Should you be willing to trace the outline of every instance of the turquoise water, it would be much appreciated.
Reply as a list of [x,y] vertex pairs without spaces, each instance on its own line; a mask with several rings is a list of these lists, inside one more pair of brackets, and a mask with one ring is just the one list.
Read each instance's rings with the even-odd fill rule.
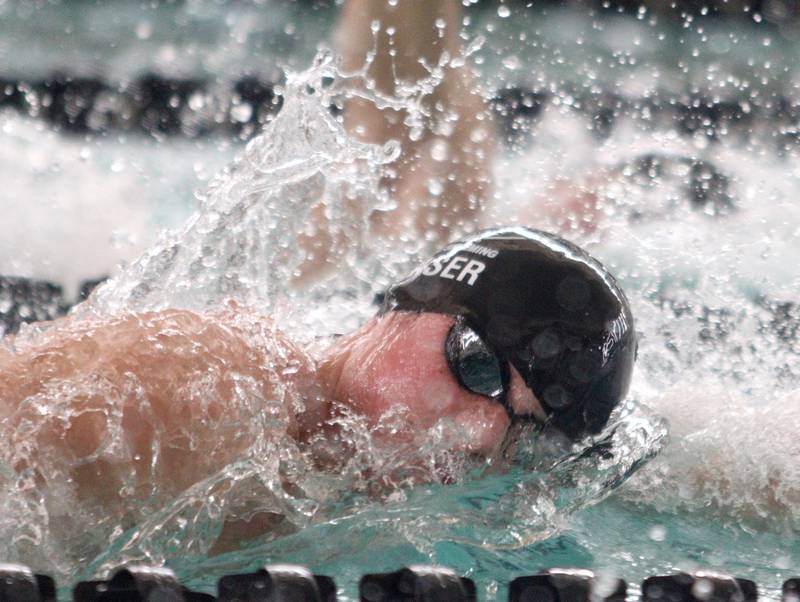
[[[774,138],[793,126],[760,120],[746,138],[733,134],[713,143],[703,135],[687,137],[622,114],[607,140],[596,139],[565,88],[575,85],[642,97],[699,90],[719,98],[766,97],[774,90],[797,100],[796,36],[765,24],[703,20],[678,23],[621,17],[599,18],[586,12],[536,9],[502,17],[492,10],[472,10],[467,31],[486,38],[478,54],[488,90],[521,83],[556,94],[526,143],[508,149],[497,162],[498,220],[524,212],[552,180],[618,166],[646,153],[663,152],[712,161],[729,176],[739,211],[724,220],[690,211],[680,200],[685,194],[680,175],[642,186],[620,177],[606,194],[612,199],[598,232],[574,235],[618,274],[632,301],[642,337],[641,355],[631,397],[671,422],[671,442],[664,452],[608,498],[587,507],[595,477],[542,491],[578,491],[579,503],[532,495],[522,516],[507,521],[501,496],[527,475],[489,476],[459,487],[424,487],[382,503],[346,500],[293,534],[211,560],[163,540],[155,547],[188,583],[209,590],[220,574],[242,571],[270,561],[298,562],[336,578],[346,598],[354,598],[357,578],[365,572],[391,570],[416,561],[448,565],[477,580],[483,599],[502,599],[511,578],[551,566],[585,567],[620,575],[634,587],[647,575],[696,568],[714,568],[757,581],[766,599],[777,599],[782,580],[800,571],[800,475],[796,466],[800,420],[800,352],[796,339],[782,340],[768,327],[775,315],[758,302],[762,295],[779,304],[796,299],[800,245],[800,162],[795,150],[777,152]],[[153,140],[134,134],[69,138],[50,131],[40,123],[8,113],[0,116],[0,174],[6,184],[0,194],[0,206],[26,234],[7,237],[0,253],[0,271],[75,281],[109,270],[153,244],[159,227],[179,225],[199,205],[192,193],[243,147],[225,138]],[[39,76],[59,69],[125,79],[149,68],[178,76],[203,74],[223,82],[246,72],[268,74],[278,66],[305,70],[330,29],[333,13],[329,8],[308,12],[298,4],[189,2],[146,8],[114,3],[90,9],[79,3],[47,4],[0,1],[0,61],[12,76]],[[141,531],[119,536],[93,567],[127,558],[117,550]],[[532,543],[504,545],[524,520]],[[85,214],[103,215],[87,239]],[[66,564],[62,571],[73,577],[85,567]],[[630,207],[644,210],[644,219],[629,220]],[[632,457],[646,456],[647,444],[628,451]],[[344,317],[357,321],[362,308]],[[75,246],[76,236],[91,242]]]
[[357,581],[364,573],[392,571],[410,563],[436,563],[451,567],[476,581],[483,599],[504,599],[507,595],[507,585],[515,577],[554,566],[587,568],[603,574],[620,575],[627,580],[630,596],[638,595],[638,586],[647,576],[714,566],[740,577],[754,580],[759,586],[759,594],[765,599],[779,599],[782,581],[796,574],[800,552],[794,536],[760,532],[750,532],[723,524],[708,517],[664,514],[622,503],[613,498],[573,516],[567,531],[534,545],[496,553],[441,541],[430,553],[421,553],[412,546],[399,544],[373,530],[361,530],[355,524],[322,525],[270,545],[189,567],[180,562],[175,562],[175,570],[192,576],[189,581],[209,592],[213,591],[215,576],[248,568],[255,571],[263,561],[287,561],[307,564],[318,574],[334,575],[345,599],[357,599]]

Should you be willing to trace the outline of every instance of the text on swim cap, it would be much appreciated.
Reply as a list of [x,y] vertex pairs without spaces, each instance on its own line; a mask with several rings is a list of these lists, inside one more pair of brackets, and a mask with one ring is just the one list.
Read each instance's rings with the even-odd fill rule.
[[492,259],[496,258],[498,254],[498,250],[486,247],[474,243],[469,245],[466,249],[466,251]]
[[438,257],[429,262],[422,270],[422,274],[426,276],[432,276],[439,275],[439,277],[447,279],[453,279],[460,282],[466,281],[468,285],[473,286],[478,277],[478,275],[484,271],[486,266],[483,262],[461,255],[456,255],[451,258],[445,257]]

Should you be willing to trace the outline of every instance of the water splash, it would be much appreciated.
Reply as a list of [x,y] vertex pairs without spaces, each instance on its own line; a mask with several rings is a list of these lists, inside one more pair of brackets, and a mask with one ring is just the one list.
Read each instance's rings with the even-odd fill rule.
[[[113,544],[87,574],[111,569],[122,561],[170,562],[195,587],[212,587],[209,575],[254,569],[266,563],[294,561],[317,567],[344,549],[357,551],[363,541],[370,541],[369,553],[397,554],[430,562],[444,562],[441,549],[449,543],[483,551],[488,558],[544,541],[564,529],[572,513],[603,500],[666,444],[666,425],[633,402],[617,413],[603,434],[568,451],[570,445],[545,443],[535,437],[527,439],[527,449],[518,451],[513,464],[477,464],[449,451],[460,434],[444,423],[421,435],[406,447],[381,447],[363,421],[352,415],[344,420],[350,430],[346,438],[356,446],[356,452],[336,478],[317,474],[317,489],[328,493],[300,523],[303,527],[275,538],[262,538],[234,552],[208,558],[205,549],[192,547],[198,541],[185,535],[194,533],[197,522],[208,521],[205,508],[198,514],[197,496],[186,496]],[[181,522],[181,535],[165,543],[162,531],[189,503],[192,519]],[[392,430],[396,416],[385,416],[377,430]],[[430,459],[430,463],[409,468],[408,456]],[[208,482],[197,485],[208,495]],[[451,484],[422,484],[440,482],[445,476]],[[209,521],[219,528],[219,519]]]
[[332,230],[331,237],[344,236],[343,256],[328,259],[345,267],[357,263],[351,258],[363,254],[363,233],[368,230],[366,221],[370,213],[387,204],[377,185],[380,167],[396,158],[398,150],[392,143],[381,149],[349,139],[340,123],[330,114],[331,88],[337,73],[331,55],[322,53],[309,71],[288,77],[284,92],[284,107],[273,122],[247,145],[244,154],[214,180],[201,198],[202,208],[181,230],[165,234],[157,244],[121,274],[100,288],[77,313],[112,314],[122,311],[159,310],[167,307],[201,310],[218,306],[229,298],[266,314],[281,295],[287,293],[291,279],[297,277],[304,257],[298,234],[307,230],[314,207],[322,207]]
[[596,202],[597,218],[588,229],[580,221],[569,226],[570,236],[603,261],[620,280],[632,304],[641,345],[632,394],[672,424],[672,444],[622,489],[622,500],[679,516],[686,510],[704,512],[732,528],[795,534],[800,524],[797,502],[800,480],[792,461],[796,454],[795,435],[800,424],[796,410],[800,379],[798,340],[797,271],[791,259],[799,252],[797,230],[800,214],[794,200],[798,186],[797,155],[775,156],[768,129],[754,129],[747,143],[737,140],[709,147],[675,136],[675,132],[655,130],[623,114],[610,137],[598,146],[573,110],[552,108],[543,114],[536,143],[504,158],[497,167],[503,202],[495,211],[514,215],[522,224],[539,220],[560,178],[570,177],[576,189]]
[[[287,437],[258,438],[237,459],[182,493],[158,496],[121,522],[87,507],[57,534],[57,519],[67,514],[58,499],[74,501],[56,488],[46,499],[39,498],[35,475],[26,473],[8,489],[30,491],[31,497],[3,498],[11,521],[23,516],[25,534],[5,523],[22,557],[31,554],[50,564],[65,544],[83,537],[88,543],[57,569],[69,572],[104,546],[108,532],[114,540],[90,567],[99,572],[119,562],[135,560],[161,562],[178,556],[195,559],[195,566],[222,565],[202,562],[222,534],[224,517],[248,517],[260,512],[283,516],[281,541],[255,544],[252,557],[286,556],[287,545],[305,563],[325,553],[318,536],[362,538],[369,532],[387,543],[387,549],[404,549],[433,559],[442,542],[455,542],[474,548],[495,550],[519,548],[558,532],[572,513],[608,495],[666,442],[663,423],[636,411],[622,417],[592,451],[557,448],[559,460],[546,463],[537,447],[523,463],[493,472],[447,452],[452,431],[445,424],[415,440],[409,449],[423,449],[428,464],[408,468],[406,448],[381,448],[358,417],[345,417],[343,425],[356,452],[336,476],[316,469],[310,459]],[[262,313],[275,309],[276,299],[288,295],[304,256],[297,240],[315,206],[323,206],[328,219],[348,241],[338,274],[344,276],[336,285],[359,292],[358,283],[378,273],[379,262],[357,268],[362,255],[376,257],[375,249],[365,249],[363,234],[369,212],[385,206],[378,185],[381,167],[394,157],[395,148],[380,149],[351,141],[328,109],[338,75],[329,58],[323,56],[311,71],[288,79],[283,110],[236,163],[217,178],[203,198],[201,210],[183,229],[165,236],[154,249],[97,292],[75,315],[90,322],[101,315],[176,307],[207,311],[232,298]],[[667,328],[675,314],[653,310],[654,283],[637,280],[636,274],[664,259],[687,236],[707,232],[709,217],[679,210],[685,233],[661,232],[665,244],[635,244],[643,228],[659,229],[673,214],[659,215],[632,228],[628,211],[608,211],[606,223],[583,241],[615,264],[633,292],[640,324]],[[643,348],[645,370],[636,385],[641,398],[662,408],[652,389],[679,374],[694,362],[681,356],[665,369],[655,344]],[[239,401],[254,414],[245,422],[267,432],[278,404],[254,405],[256,397],[242,378]],[[523,215],[534,186],[518,176],[527,169],[506,164],[506,178],[516,178],[508,197],[516,215]],[[101,392],[109,403],[123,394],[106,382],[72,383],[73,390],[47,393],[64,401],[82,394]],[[562,133],[569,113],[550,116],[550,136],[563,147],[575,141]],[[541,161],[540,149],[523,158],[549,174],[559,171]],[[47,416],[46,397],[29,400],[35,416]],[[586,166],[593,143],[586,139],[585,156],[573,157],[571,166]],[[103,452],[120,455],[120,438],[110,438]],[[411,483],[437,483],[446,477],[455,485],[408,488]],[[321,316],[339,319],[336,306],[322,304]],[[88,539],[79,526],[88,521],[98,528]],[[693,269],[691,254],[682,257],[687,269]],[[64,475],[64,467],[53,467],[53,476]],[[677,471],[660,482],[682,478]],[[392,416],[380,428],[392,430]],[[650,270],[660,278],[670,277],[661,270]],[[691,338],[695,324],[680,338]],[[630,247],[641,252],[631,261]],[[43,424],[34,420],[28,426],[35,429]],[[742,229],[730,233],[734,243]],[[627,159],[617,150],[618,163]],[[7,458],[7,467],[20,458]],[[659,240],[657,232],[646,240]]]
[[[565,458],[568,449],[560,445],[547,461],[543,448],[527,449],[518,466],[477,466],[465,455],[451,452],[464,434],[446,421],[400,445],[389,435],[403,427],[402,411],[386,415],[375,429],[359,416],[340,411],[335,421],[342,434],[337,441],[321,435],[304,448],[287,434],[292,412],[301,413],[306,402],[290,384],[289,352],[264,314],[274,311],[282,298],[304,294],[301,312],[311,308],[327,319],[338,310],[321,276],[318,288],[299,293],[294,285],[305,256],[299,236],[320,206],[333,235],[344,237],[343,253],[336,258],[334,289],[366,297],[387,266],[408,262],[408,250],[365,248],[369,213],[388,207],[379,183],[381,168],[398,156],[394,143],[381,148],[352,141],[329,109],[333,96],[356,88],[342,88],[332,56],[323,53],[309,71],[287,78],[282,112],[203,193],[199,210],[182,229],[165,234],[152,249],[101,287],[72,316],[87,357],[95,357],[96,367],[84,377],[53,378],[44,389],[28,395],[3,423],[9,445],[1,449],[3,491],[0,533],[11,545],[10,556],[69,575],[82,566],[86,577],[126,562],[164,563],[178,557],[203,558],[221,551],[230,523],[253,520],[268,521],[266,541],[291,534],[317,545],[302,533],[349,524],[401,536],[406,544],[425,554],[441,540],[491,548],[518,547],[552,533],[564,516],[609,493],[662,444],[663,427],[627,417],[607,434],[624,456],[608,452],[602,465],[582,460],[585,449]],[[132,420],[159,427],[164,419],[147,386],[132,371],[123,377],[106,371],[121,353],[132,355],[124,359],[157,371],[201,355],[209,367],[182,385],[165,374],[175,400],[188,400],[191,424],[178,448],[156,438],[150,450],[138,450],[127,435]],[[199,480],[162,487],[156,473],[169,464],[169,455],[193,448],[203,436],[218,441]],[[224,315],[243,337],[247,353],[268,350],[269,365],[238,369],[225,368],[224,356],[234,342],[214,322]],[[100,471],[104,487],[120,492],[120,503],[103,504],[79,498],[81,488],[74,485],[82,470]],[[188,321],[199,338],[178,346],[168,359],[159,357],[159,336],[188,328],[178,308],[200,312]],[[405,89],[400,99],[372,98],[376,102],[406,106],[441,80],[444,64],[430,67],[431,76],[418,90]],[[114,343],[118,333],[130,326],[144,334],[141,349],[154,349],[150,357]],[[58,454],[54,442],[80,430],[100,433],[92,446],[76,439],[74,453]],[[16,346],[36,345],[37,336],[75,338],[76,332],[31,328],[17,338]],[[215,399],[219,388],[231,388],[230,410],[219,417]],[[333,473],[316,465],[323,449],[343,463]],[[231,308],[230,301],[249,308],[247,313]],[[585,472],[587,463],[595,466],[596,474]]]

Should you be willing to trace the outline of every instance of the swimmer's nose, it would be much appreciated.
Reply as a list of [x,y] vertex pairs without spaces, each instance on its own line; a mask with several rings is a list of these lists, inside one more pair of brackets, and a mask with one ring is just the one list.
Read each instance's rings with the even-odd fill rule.
[[514,416],[521,418],[526,421],[530,420],[535,422],[544,423],[547,419],[547,414],[533,392],[527,385],[517,370],[511,365],[510,372],[510,379],[507,397],[507,404]]

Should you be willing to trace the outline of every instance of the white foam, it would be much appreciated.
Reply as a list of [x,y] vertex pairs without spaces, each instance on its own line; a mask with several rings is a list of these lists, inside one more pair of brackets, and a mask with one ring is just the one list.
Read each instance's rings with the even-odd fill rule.
[[[645,129],[623,115],[609,139],[599,146],[581,126],[583,116],[554,109],[546,111],[529,148],[498,163],[501,201],[496,217],[528,215],[527,225],[550,227],[545,199],[550,183],[565,175],[577,180],[651,153],[709,161],[730,179],[730,191],[738,208],[728,216],[710,216],[690,208],[684,181],[677,177],[648,188],[614,175],[611,181],[619,202],[603,198],[603,184],[594,186],[606,208],[596,230],[568,236],[587,247],[619,277],[633,305],[641,346],[632,394],[671,422],[671,444],[660,459],[646,467],[625,490],[624,499],[671,511],[713,509],[716,518],[769,530],[797,529],[800,519],[800,472],[796,467],[800,421],[800,368],[796,341],[781,340],[771,324],[775,316],[757,302],[764,297],[772,303],[796,302],[800,275],[795,258],[800,256],[800,207],[795,200],[800,189],[800,158],[793,153],[780,158],[771,147],[769,132],[754,130],[748,144],[734,137],[712,146],[704,139],[681,138],[674,132]],[[644,213],[644,219],[632,221],[626,205]]]
[[64,285],[71,297],[80,281],[113,273],[118,263],[136,256],[153,240],[153,229],[150,219],[153,209],[149,199],[143,197],[141,182],[145,176],[131,168],[121,152],[118,159],[101,155],[108,147],[92,145],[81,140],[65,138],[36,123],[7,112],[0,114],[0,221],[3,230],[0,239],[0,274],[26,276],[48,280]]
[[800,451],[800,415],[797,410],[800,399],[800,391],[776,393],[770,397],[754,398],[711,379],[681,383],[650,399],[649,404],[658,413],[666,417],[670,422],[671,443],[663,454],[626,485],[623,492],[624,499],[640,504],[652,505],[659,510],[705,512],[727,522],[739,523],[751,528],[792,532],[800,528],[800,467],[796,461]]

